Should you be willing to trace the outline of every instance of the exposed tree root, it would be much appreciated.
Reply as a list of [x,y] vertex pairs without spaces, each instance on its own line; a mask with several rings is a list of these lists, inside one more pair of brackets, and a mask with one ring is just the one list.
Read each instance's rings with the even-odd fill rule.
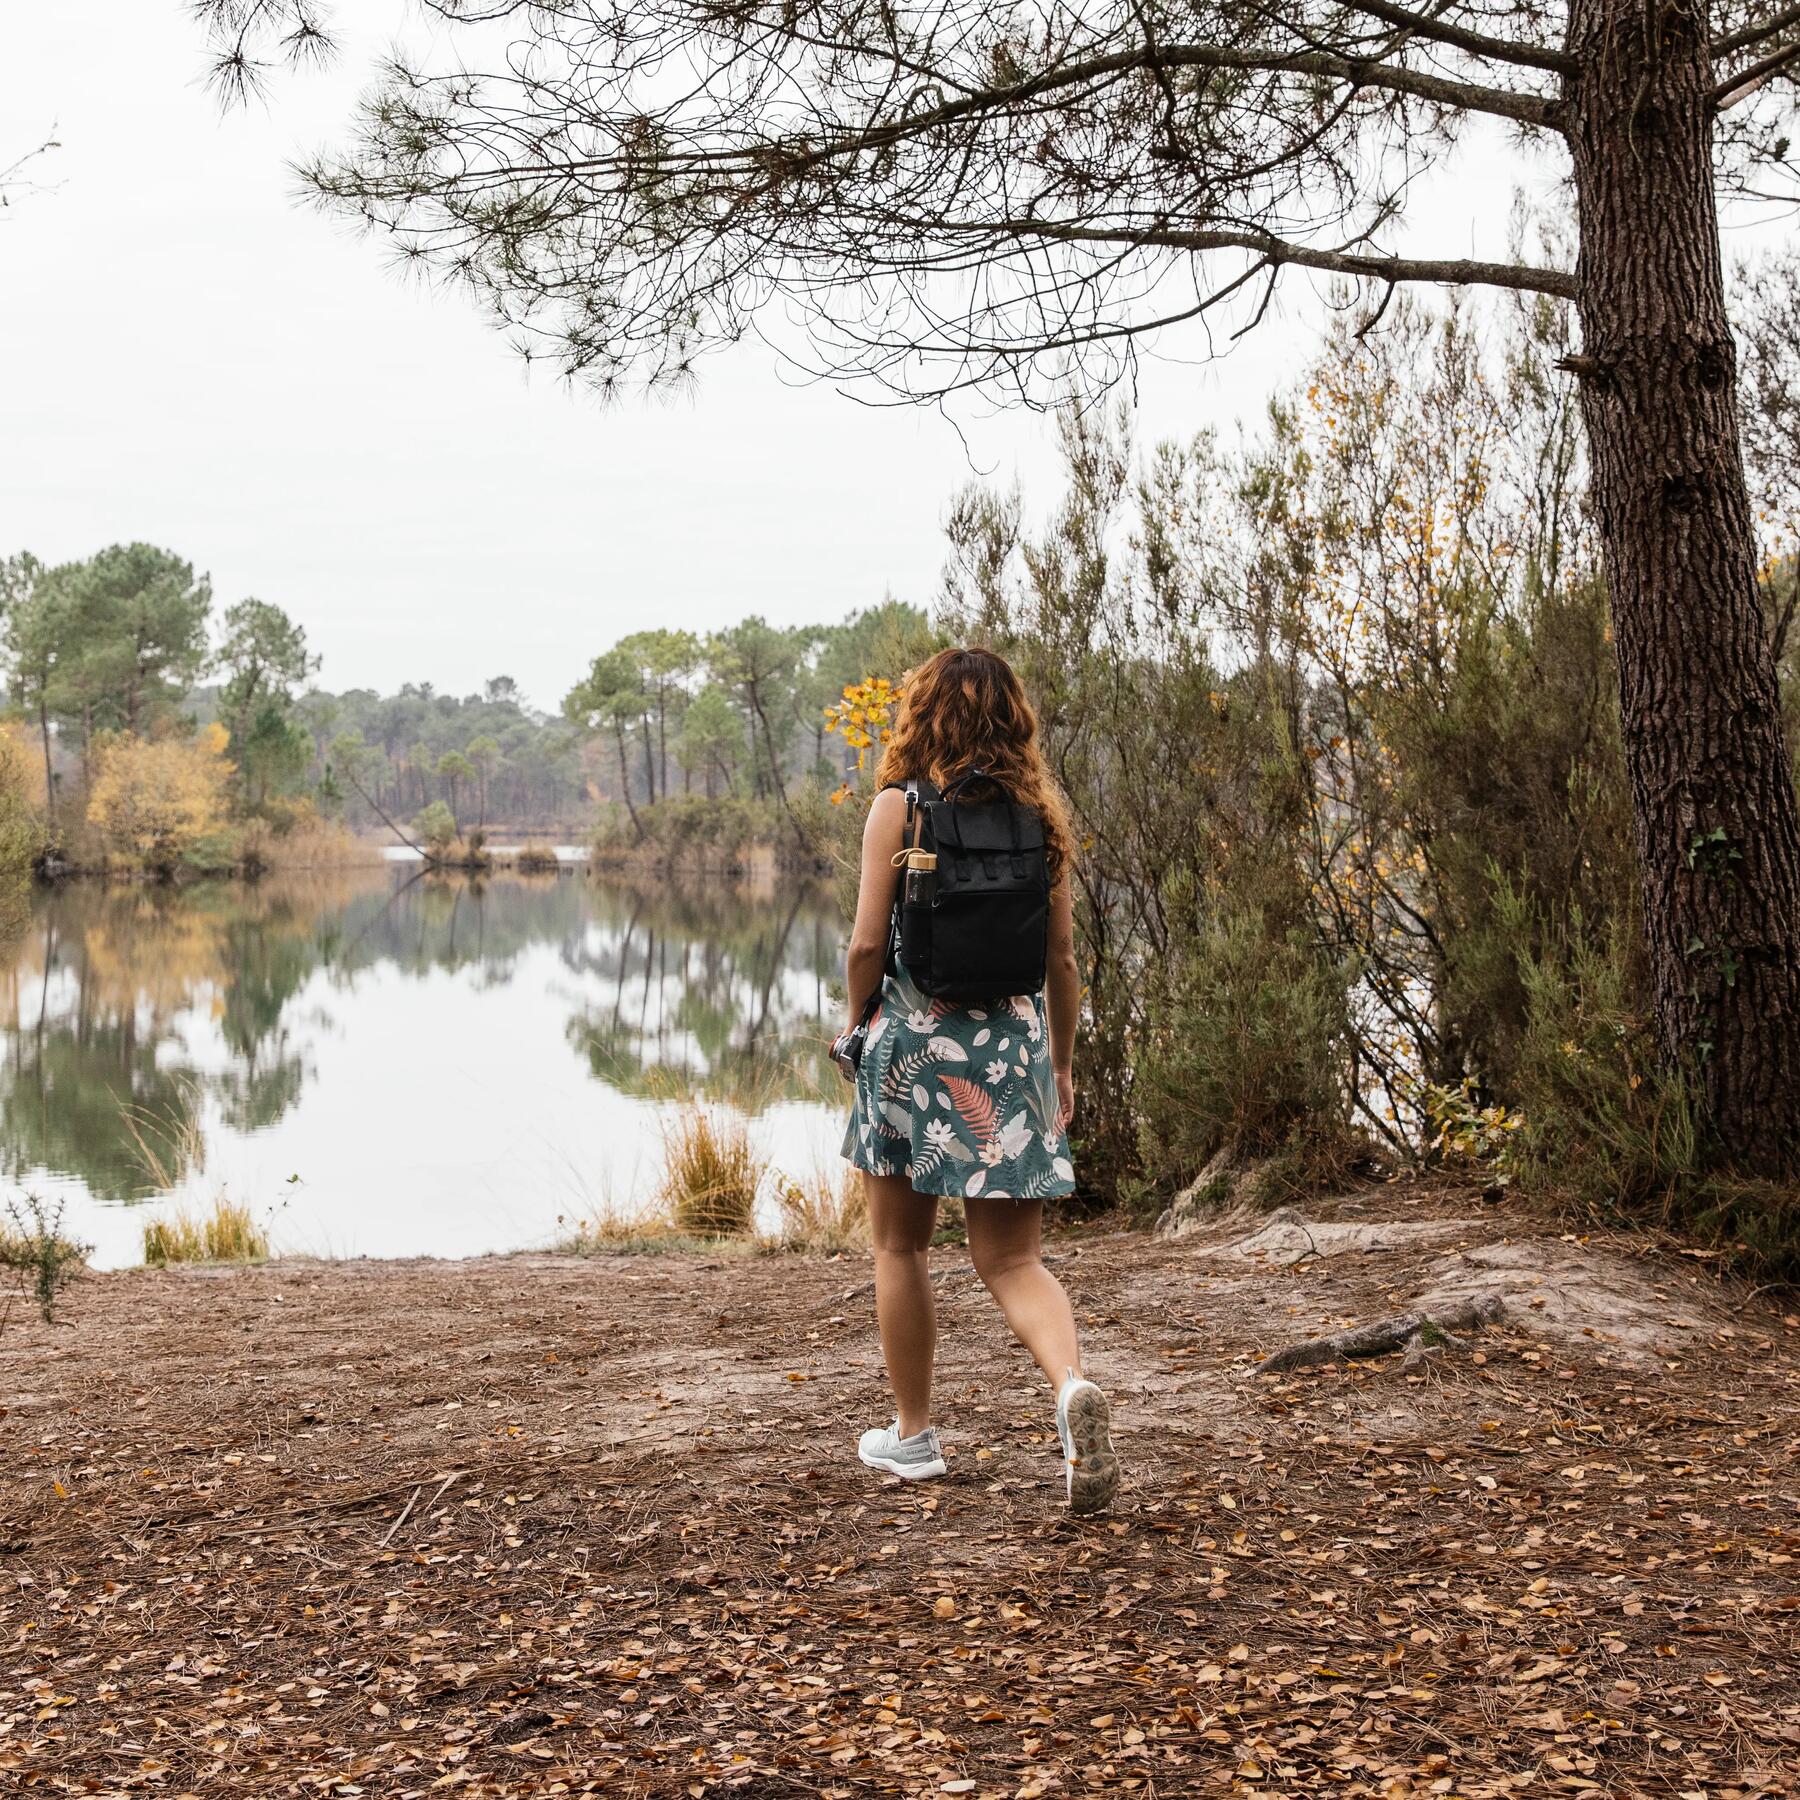
[[1346,1329],[1276,1351],[1257,1364],[1256,1374],[1270,1375],[1331,1362],[1383,1355],[1403,1348],[1419,1353],[1457,1342],[1454,1332],[1475,1329],[1497,1322],[1505,1310],[1504,1296],[1493,1291],[1428,1310],[1417,1310]]

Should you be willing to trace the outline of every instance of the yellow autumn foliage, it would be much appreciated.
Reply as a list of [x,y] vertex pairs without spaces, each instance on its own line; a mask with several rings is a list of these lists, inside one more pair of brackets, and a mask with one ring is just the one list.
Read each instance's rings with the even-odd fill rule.
[[41,828],[31,801],[31,762],[24,752],[22,739],[13,727],[0,727],[0,945],[10,950],[28,917],[28,878],[31,861],[41,841]]
[[[843,700],[824,709],[824,730],[842,735],[846,743],[856,751],[855,769],[859,774],[867,767],[871,751],[879,751],[891,735],[893,718],[902,697],[902,689],[878,675],[843,688]],[[847,782],[829,796],[833,804],[841,804],[852,792]]]
[[0,722],[0,786],[11,797],[35,813],[42,814],[45,804],[45,780],[42,759],[35,737],[16,720]]
[[173,737],[149,739],[123,734],[105,739],[95,750],[95,772],[88,803],[88,821],[99,830],[111,855],[153,871],[169,871],[225,832],[228,824],[228,784],[234,768],[224,755],[228,735],[215,723],[190,740]]

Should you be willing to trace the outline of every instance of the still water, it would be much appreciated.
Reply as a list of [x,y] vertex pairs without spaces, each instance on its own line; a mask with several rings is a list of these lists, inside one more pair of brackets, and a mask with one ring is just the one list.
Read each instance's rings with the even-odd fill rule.
[[844,929],[826,894],[805,889],[742,890],[701,876],[625,885],[572,868],[550,875],[436,876],[393,865],[170,889],[76,884],[36,894],[28,924],[0,972],[0,1163],[4,1191],[66,1200],[66,1227],[93,1246],[100,1267],[139,1262],[145,1218],[177,1206],[203,1211],[219,1193],[250,1206],[278,1249],[300,1254],[461,1256],[550,1244],[585,1213],[630,1214],[655,1188],[662,1121],[680,1096],[697,1096],[745,1115],[757,1146],[795,1179],[833,1166],[842,1125],[842,1085],[826,1054]]

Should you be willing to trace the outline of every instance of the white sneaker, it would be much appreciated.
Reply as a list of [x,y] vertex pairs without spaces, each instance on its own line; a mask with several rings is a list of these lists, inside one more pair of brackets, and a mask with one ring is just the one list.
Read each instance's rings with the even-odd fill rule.
[[1056,1395],[1056,1423],[1064,1454],[1067,1500],[1072,1513],[1087,1514],[1104,1510],[1113,1498],[1118,1482],[1118,1461],[1110,1439],[1110,1404],[1101,1389],[1093,1382],[1070,1372]]
[[865,1465],[888,1472],[907,1480],[924,1480],[943,1476],[947,1473],[938,1434],[932,1426],[909,1438],[899,1436],[897,1419],[887,1428],[871,1428],[862,1434],[858,1447],[859,1458]]

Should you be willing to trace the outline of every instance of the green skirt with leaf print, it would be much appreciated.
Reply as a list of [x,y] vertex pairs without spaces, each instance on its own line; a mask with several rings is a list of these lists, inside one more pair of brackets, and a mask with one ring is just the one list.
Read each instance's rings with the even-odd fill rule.
[[1035,1199],[1066,1195],[1074,1191],[1074,1173],[1060,1128],[1043,996],[1039,994],[973,1006],[928,998],[903,973],[887,977],[870,1025],[842,1153],[855,1167],[877,1175],[906,1175],[919,1192],[945,1196]]

